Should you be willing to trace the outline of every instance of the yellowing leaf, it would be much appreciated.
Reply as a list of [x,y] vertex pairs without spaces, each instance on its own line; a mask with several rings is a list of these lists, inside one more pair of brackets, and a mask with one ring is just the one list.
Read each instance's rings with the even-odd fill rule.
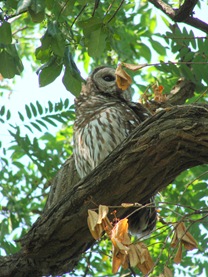
[[128,234],[128,219],[124,219],[120,220],[114,227],[111,232],[111,233],[110,237],[113,244],[113,258],[112,269],[113,273],[116,273],[121,265],[125,268],[128,268],[128,257],[129,245],[132,243]]
[[131,244],[131,242],[130,238],[128,234],[128,219],[126,218],[124,218],[117,223],[112,230],[111,235],[111,239],[114,245],[118,245],[117,244],[118,241],[125,245],[127,245]]
[[131,77],[122,69],[122,65],[120,64],[119,63],[118,67],[117,67],[115,72],[116,76],[116,81],[117,85],[120,89],[125,90],[131,85],[132,81]]

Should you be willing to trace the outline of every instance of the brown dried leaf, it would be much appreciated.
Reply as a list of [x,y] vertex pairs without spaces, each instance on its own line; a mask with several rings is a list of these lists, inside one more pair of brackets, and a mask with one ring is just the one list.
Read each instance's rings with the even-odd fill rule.
[[174,262],[177,264],[179,264],[181,262],[182,258],[182,245],[180,242],[176,253],[174,258]]
[[150,272],[154,266],[154,263],[149,253],[148,249],[144,243],[140,242],[135,245],[136,246],[136,250],[140,261],[139,262],[137,265],[137,266],[141,271],[144,274],[148,274],[149,270]]
[[117,67],[115,72],[116,76],[116,81],[117,85],[120,89],[125,90],[131,85],[132,81],[132,80],[129,74],[126,73],[123,69],[121,64],[120,63]]
[[170,246],[171,244],[171,247],[175,248],[177,245],[179,241],[178,239],[176,229],[175,232],[174,232],[172,240]]
[[98,219],[98,215],[95,211],[91,210],[88,210],[88,225],[91,230],[95,230],[94,229],[97,224]]
[[186,250],[192,250],[198,248],[196,240],[193,237],[187,230],[184,223],[183,222],[179,222],[181,223],[177,224],[173,238],[171,244],[172,247],[176,247],[177,243],[178,244],[180,240],[184,246]]
[[143,64],[136,64],[138,65],[133,64],[123,63],[124,66],[130,70],[135,71],[139,70],[147,66],[148,64],[147,63]]
[[164,266],[164,277],[173,277],[173,275],[170,269],[166,266]]
[[122,203],[121,206],[125,208],[128,208],[133,206],[136,207],[142,207],[142,204],[138,203]]
[[121,251],[121,250],[114,246],[113,247],[113,254],[112,267],[112,271],[114,274],[117,273],[121,265],[122,265],[123,268],[126,269],[128,268],[128,256],[126,252],[125,251]]
[[133,244],[132,243],[129,247],[129,256],[130,266],[133,267],[137,266],[138,262],[139,264],[139,259],[138,254],[136,248],[137,247]]
[[113,228],[113,227],[109,219],[107,218],[109,217],[107,217],[103,219],[102,222],[102,227],[109,237],[111,236],[111,232]]
[[134,206],[134,204],[132,203],[122,203],[121,206],[125,208],[128,208]]
[[98,219],[98,215],[95,211],[89,210],[88,211],[88,216],[87,221],[89,229],[93,237],[93,238],[97,240],[97,239],[101,238],[103,230],[103,228],[101,224],[97,224]]
[[110,235],[112,243],[113,243],[113,260],[112,269],[113,273],[116,273],[121,265],[125,268],[128,268],[128,259],[129,245],[132,243],[128,234],[128,219],[124,219],[120,220],[113,228]]
[[159,103],[164,102],[167,100],[167,96],[163,94],[162,93],[164,89],[165,88],[161,85],[158,86],[156,83],[153,87],[154,96],[154,100]]
[[107,206],[103,205],[99,205],[98,215],[98,219],[97,223],[100,224],[102,223],[102,221],[107,215],[109,211],[109,208]]
[[112,230],[111,235],[111,239],[115,247],[117,244],[117,242],[119,242],[124,245],[130,245],[131,243],[130,236],[129,238],[128,231],[128,219],[126,218],[124,218],[117,223]]

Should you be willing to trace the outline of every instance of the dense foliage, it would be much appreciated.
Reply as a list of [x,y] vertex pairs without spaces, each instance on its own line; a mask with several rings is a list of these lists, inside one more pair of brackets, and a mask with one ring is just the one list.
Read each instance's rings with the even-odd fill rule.
[[[143,63],[153,64],[133,74],[135,95],[150,99],[154,97],[154,85],[162,85],[164,94],[168,94],[177,81],[182,77],[193,82],[196,87],[194,96],[185,102],[190,103],[205,103],[207,99],[208,73],[208,40],[205,33],[184,24],[173,24],[168,17],[163,14],[147,1],[134,1],[36,0],[9,0],[0,2],[0,95],[2,96],[15,86],[15,74],[24,76],[24,64],[29,62],[37,73],[40,86],[46,86],[61,75],[65,88],[75,96],[80,93],[82,79],[77,64],[87,72],[95,66],[105,64],[116,66],[118,62],[125,62],[134,64]],[[27,103],[24,110],[15,114],[4,106],[0,106],[0,125],[7,127],[9,138],[7,142],[2,138],[0,142],[1,149],[0,194],[1,203],[0,220],[0,254],[7,255],[17,252],[20,247],[13,241],[25,233],[43,209],[50,186],[50,181],[62,164],[72,152],[72,130],[74,115],[73,104],[67,99],[63,99],[56,103],[48,102],[47,107],[38,101],[34,103]],[[161,274],[166,264],[176,275],[197,276],[203,273],[208,275],[208,254],[207,246],[208,242],[207,199],[205,191],[207,189],[208,167],[204,165],[185,171],[156,198],[160,217],[156,231],[145,242],[156,264],[154,276]],[[84,255],[74,272],[74,276],[112,276],[110,257],[111,251],[109,241],[104,238]],[[182,262],[178,265],[173,264],[173,260],[176,250],[170,247],[173,230],[170,223],[184,221],[189,231],[198,242],[198,249],[188,252],[184,250]],[[173,1],[173,8],[178,8],[181,1]],[[7,79],[12,78],[14,82],[8,87]],[[140,276],[140,271],[132,269],[129,276],[135,272]],[[120,276],[128,271],[122,270],[115,276]],[[200,1],[202,6],[207,7],[204,1]],[[195,7],[201,11],[200,3]]]

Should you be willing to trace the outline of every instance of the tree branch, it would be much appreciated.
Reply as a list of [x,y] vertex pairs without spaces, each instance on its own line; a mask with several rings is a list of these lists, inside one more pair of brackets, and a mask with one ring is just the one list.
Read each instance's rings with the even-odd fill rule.
[[154,6],[162,11],[170,18],[175,22],[181,22],[185,23],[202,31],[206,33],[208,33],[208,24],[204,22],[197,18],[192,17],[193,15],[193,10],[198,1],[199,0],[186,0],[182,6],[177,10],[173,9],[172,7],[161,0],[149,0]]
[[[89,232],[87,225],[87,210],[95,207],[95,203],[109,205],[119,205],[123,202],[136,202],[143,203],[153,195],[168,185],[183,171],[194,166],[208,163],[208,106],[199,106],[187,105],[185,106],[177,106],[161,111],[145,121],[102,163],[85,178],[79,182],[72,157],[64,164],[53,181],[49,198],[45,211],[34,224],[31,229],[21,240],[22,249],[18,254],[0,258],[0,267],[1,277],[9,276],[16,277],[62,274],[73,269],[83,252],[87,250],[94,241]],[[120,215],[127,211],[119,210]]]
[[185,0],[184,2],[176,12],[174,17],[174,21],[179,22],[183,22],[189,17],[193,15],[193,10],[196,5],[198,2],[198,0]]

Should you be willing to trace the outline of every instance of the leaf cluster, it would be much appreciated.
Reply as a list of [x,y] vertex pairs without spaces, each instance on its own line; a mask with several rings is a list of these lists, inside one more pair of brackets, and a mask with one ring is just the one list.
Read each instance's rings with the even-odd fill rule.
[[[74,118],[74,111],[68,99],[64,101],[61,100],[55,104],[49,101],[47,106],[43,107],[38,101],[25,106],[25,112],[18,112],[18,117],[2,106],[0,112],[1,117],[0,124],[8,124],[8,132],[13,140],[5,145],[5,141],[0,142],[2,152],[1,159],[1,169],[0,173],[1,185],[0,191],[1,199],[1,211],[0,215],[1,225],[1,253],[5,253],[9,254],[17,251],[19,247],[10,242],[22,235],[32,224],[42,210],[46,201],[48,188],[50,185],[50,181],[66,158],[71,154],[72,122]],[[63,126],[61,131],[54,135],[50,133],[50,125],[59,129]],[[11,234],[8,241],[7,234]],[[43,134],[37,137],[38,132]]]

